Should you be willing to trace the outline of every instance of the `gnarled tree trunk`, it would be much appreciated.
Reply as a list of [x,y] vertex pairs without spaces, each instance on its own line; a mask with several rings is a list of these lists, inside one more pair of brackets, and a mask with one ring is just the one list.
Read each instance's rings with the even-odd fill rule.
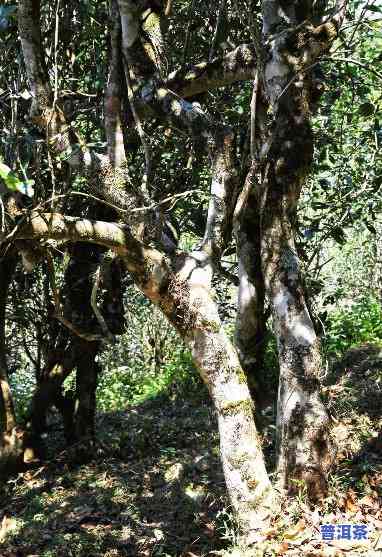
[[264,527],[276,505],[276,498],[266,470],[261,445],[256,428],[253,415],[254,407],[245,376],[236,351],[223,329],[218,314],[217,305],[213,300],[210,284],[212,274],[205,258],[195,253],[195,259],[187,259],[175,279],[188,293],[187,305],[184,310],[189,316],[189,322],[179,327],[180,323],[170,316],[171,320],[181,333],[192,352],[193,357],[203,379],[208,388],[217,413],[220,437],[220,449],[224,473],[231,502],[247,541],[254,541],[257,531]]
[[273,120],[266,130],[260,127],[261,139],[260,159],[262,167],[262,178],[260,203],[262,243],[261,256],[266,287],[272,310],[279,355],[280,373],[277,420],[278,440],[278,468],[283,484],[290,488],[294,487],[293,480],[305,480],[311,499],[318,499],[325,493],[327,473],[333,463],[334,453],[329,431],[329,418],[320,396],[320,379],[322,367],[318,340],[305,301],[295,243],[296,208],[303,181],[312,161],[313,141],[310,118],[322,90],[322,85],[312,69],[316,67],[319,56],[329,48],[338,31],[343,14],[343,6],[339,5],[334,17],[316,27],[309,22],[313,12],[313,4],[292,2],[287,5],[273,0],[263,0],[263,40],[267,45],[261,75],[263,94],[269,105]]

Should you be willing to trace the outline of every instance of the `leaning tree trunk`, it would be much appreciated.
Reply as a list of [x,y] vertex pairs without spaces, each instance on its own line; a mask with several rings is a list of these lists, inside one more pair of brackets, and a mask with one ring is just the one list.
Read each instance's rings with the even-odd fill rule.
[[260,442],[253,418],[254,408],[244,372],[240,364],[237,352],[221,326],[216,304],[212,299],[211,294],[204,284],[208,284],[204,277],[205,271],[197,269],[189,282],[190,294],[190,304],[199,310],[192,327],[185,339],[192,351],[193,357],[208,388],[217,413],[219,428],[221,457],[229,495],[243,530],[249,535],[246,541],[250,541],[251,534],[264,527],[265,522],[274,508],[275,500],[273,489],[266,471]]
[[268,101],[273,120],[267,131],[261,130],[261,148],[260,153],[262,168],[261,201],[262,263],[267,291],[272,307],[275,331],[278,344],[280,371],[277,421],[278,443],[278,469],[284,485],[293,489],[294,480],[305,480],[311,499],[319,499],[325,493],[327,473],[333,462],[334,453],[329,431],[329,417],[320,398],[320,378],[322,371],[319,345],[304,296],[295,242],[296,208],[303,181],[312,161],[313,141],[310,118],[323,87],[319,79],[310,68],[316,68],[318,57],[327,50],[337,33],[342,11],[337,11],[335,17],[316,27],[308,21],[312,14],[312,4],[308,2],[303,6],[294,1],[287,5],[269,0],[263,0],[263,36],[267,49],[261,73],[264,98]]
[[242,207],[239,200],[236,218],[236,236],[239,265],[239,283],[237,315],[235,337],[235,343],[242,366],[247,376],[249,386],[257,407],[265,406],[269,393],[269,387],[266,380],[264,366],[264,357],[266,345],[266,335],[267,331],[265,309],[265,286],[261,266],[261,247],[260,224],[257,195],[254,189],[254,180],[255,168],[253,164],[247,176],[243,192]]

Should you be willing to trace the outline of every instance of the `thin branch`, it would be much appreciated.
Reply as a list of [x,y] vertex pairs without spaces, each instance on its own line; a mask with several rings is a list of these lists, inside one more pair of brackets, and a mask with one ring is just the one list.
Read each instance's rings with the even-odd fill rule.
[[362,63],[358,61],[351,58],[340,58],[326,57],[325,59],[327,60],[353,64],[358,66],[373,74],[377,77],[382,80],[382,74],[373,69],[370,65]]
[[58,98],[58,54],[59,32],[59,14],[60,0],[57,0],[56,6],[55,19],[55,25],[54,48],[54,94],[53,109],[55,109]]
[[192,19],[192,14],[195,8],[196,0],[192,0],[192,2],[189,9],[187,17],[187,24],[186,35],[184,44],[183,55],[183,64],[184,66],[187,57],[188,51],[190,34]]
[[251,160],[254,161],[256,157],[256,119],[257,103],[257,99],[259,83],[259,77],[257,72],[254,82],[253,88],[253,92],[251,102],[251,127],[250,146]]
[[[70,192],[58,195],[55,199],[66,198],[72,196],[77,196],[92,199],[119,212],[128,214],[140,212],[149,212],[165,204],[171,203],[169,210],[173,208],[178,201],[192,195],[199,193],[204,193],[204,191],[199,189],[191,190],[172,195],[162,200],[148,206],[140,207],[129,210],[122,209],[118,206],[108,202],[93,195],[82,192]],[[41,203],[33,209],[36,212],[45,205],[49,204],[51,202],[51,198]]]

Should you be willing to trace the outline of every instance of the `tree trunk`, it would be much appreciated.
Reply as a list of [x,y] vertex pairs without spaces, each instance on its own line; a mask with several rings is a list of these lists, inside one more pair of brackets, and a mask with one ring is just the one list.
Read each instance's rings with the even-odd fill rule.
[[4,256],[0,262],[0,425],[4,431],[10,433],[16,425],[16,418],[11,390],[8,379],[8,375],[6,354],[5,333],[6,306],[9,286],[12,279],[16,264],[16,256]]
[[239,283],[235,343],[242,367],[246,373],[251,393],[259,408],[265,406],[270,394],[265,375],[264,364],[264,356],[266,345],[266,317],[264,309],[265,299],[265,288],[261,265],[261,247],[260,224],[257,195],[254,190],[254,166],[248,174],[244,191],[248,191],[248,198],[243,201],[243,206],[240,216],[238,214],[236,224],[237,248],[239,263]]
[[16,257],[11,255],[3,258],[0,263],[0,423],[1,427],[0,444],[0,476],[8,473],[23,469],[26,463],[36,460],[36,453],[32,446],[30,436],[22,428],[18,427],[16,417],[11,390],[8,379],[5,336],[6,305],[9,285],[12,279],[17,261]]
[[375,225],[376,232],[375,235],[374,252],[375,268],[373,275],[372,285],[371,285],[374,290],[377,299],[382,307],[382,222],[376,222]]
[[218,315],[218,310],[210,289],[212,270],[208,263],[208,258],[204,253],[196,252],[183,260],[179,270],[170,283],[168,290],[170,297],[169,301],[162,300],[159,304],[163,311],[178,330],[192,352],[193,358],[208,389],[216,410],[219,425],[221,458],[229,496],[246,541],[254,541],[258,532],[264,527],[277,501],[267,473],[253,414],[254,407],[247,383],[245,374],[241,366],[236,350],[224,331]]
[[[70,375],[76,364],[74,354],[72,353],[73,347],[69,345],[69,348],[66,353],[56,354],[55,359],[47,364],[46,370],[42,375],[41,379],[37,386],[32,399],[29,422],[29,426],[34,434],[39,437],[46,430],[46,416],[49,409],[52,405],[56,405],[59,410],[63,409],[62,392],[62,385],[66,378]],[[68,433],[68,426],[64,427],[66,436]]]
[[320,377],[322,370],[319,343],[305,302],[292,228],[288,219],[285,215],[283,219],[274,218],[270,227],[264,229],[263,242],[264,272],[268,294],[272,304],[274,327],[278,345],[280,371],[277,410],[277,433],[278,469],[283,484],[292,491],[299,486],[294,480],[302,480],[306,482],[309,496],[313,501],[322,498],[326,491],[326,478],[334,457],[333,448],[329,435],[329,417],[320,398]]
[[77,362],[76,389],[76,398],[74,406],[74,426],[75,440],[93,439],[95,434],[96,391],[97,387],[99,369],[95,359],[99,349],[99,343],[91,343],[84,341],[79,341],[79,356]]
[[306,481],[309,496],[315,501],[325,495],[327,474],[334,460],[334,452],[329,433],[330,420],[320,397],[320,378],[322,371],[319,345],[305,299],[294,238],[296,222],[296,209],[303,181],[312,161],[313,141],[310,119],[323,88],[319,75],[315,73],[319,56],[327,51],[337,33],[343,14],[343,6],[338,8],[334,16],[317,27],[305,22],[312,16],[312,3],[299,6],[294,2],[287,5],[270,0],[263,0],[263,36],[268,48],[261,74],[264,99],[268,102],[273,121],[266,129],[260,127],[261,137],[260,155],[262,167],[261,201],[262,263],[267,293],[272,306],[275,332],[277,337],[280,369],[277,421],[278,445],[278,468],[283,484],[291,489],[296,487],[295,479]]

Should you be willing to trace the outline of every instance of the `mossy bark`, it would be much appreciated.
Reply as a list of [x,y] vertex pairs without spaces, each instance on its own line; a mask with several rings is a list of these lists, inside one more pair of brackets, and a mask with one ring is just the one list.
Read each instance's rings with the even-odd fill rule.
[[263,34],[267,47],[261,72],[262,96],[268,104],[272,122],[261,133],[260,157],[262,168],[262,180],[260,192],[261,227],[262,240],[261,253],[262,265],[268,297],[271,303],[279,356],[280,370],[277,422],[278,444],[278,468],[283,484],[293,490],[297,483],[292,480],[305,480],[310,498],[316,500],[325,495],[327,475],[335,457],[330,435],[330,420],[320,396],[320,379],[322,372],[319,344],[307,306],[301,278],[301,271],[294,238],[297,224],[297,204],[304,179],[311,165],[313,153],[313,137],[310,120],[323,88],[320,76],[316,71],[319,56],[328,50],[338,30],[341,18],[341,5],[331,19],[325,16],[325,23],[316,27],[309,21],[313,16],[313,4],[293,2],[286,4],[272,0],[263,0]]

